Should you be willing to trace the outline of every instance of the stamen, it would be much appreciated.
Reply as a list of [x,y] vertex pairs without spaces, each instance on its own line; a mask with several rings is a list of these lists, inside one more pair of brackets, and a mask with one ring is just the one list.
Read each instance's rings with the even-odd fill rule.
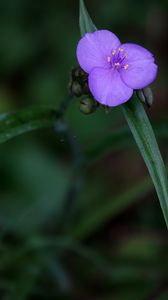
[[108,63],[112,62],[111,61],[111,57],[109,55],[107,58]]
[[112,53],[112,55],[115,55],[116,54],[116,50],[113,50]]
[[117,66],[120,66],[120,63],[116,63],[113,65]]
[[128,58],[127,54],[124,54],[124,57],[127,58]]
[[118,48],[118,51],[123,52],[125,50],[122,48]]
[[129,65],[127,63],[124,67],[125,70],[128,69]]

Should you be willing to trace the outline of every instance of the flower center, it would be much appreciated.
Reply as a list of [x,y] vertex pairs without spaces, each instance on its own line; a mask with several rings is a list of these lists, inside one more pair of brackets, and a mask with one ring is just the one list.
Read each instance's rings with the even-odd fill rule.
[[129,66],[126,62],[127,57],[128,57],[124,50],[124,49],[119,47],[117,50],[112,50],[111,54],[112,55],[107,57],[107,61],[113,69],[117,69],[118,70],[123,69],[127,70],[129,67]]

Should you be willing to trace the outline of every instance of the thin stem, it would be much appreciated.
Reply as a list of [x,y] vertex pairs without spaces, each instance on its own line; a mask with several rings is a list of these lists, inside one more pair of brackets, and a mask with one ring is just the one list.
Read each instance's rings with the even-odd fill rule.
[[60,105],[59,112],[62,117],[63,117],[70,103],[73,98],[73,96],[69,94],[68,94],[61,103]]
[[[81,147],[76,137],[71,129],[66,125],[65,121],[61,118],[55,124],[54,128],[57,134],[60,134],[63,138],[68,144],[70,148],[71,152],[73,170],[70,184],[66,197],[65,201],[64,210],[62,214],[63,216],[66,215],[66,221],[68,217],[69,219],[73,213],[74,204],[81,190],[83,184],[84,176],[84,158],[83,154],[81,150]],[[64,217],[63,219],[61,215],[61,225],[60,223],[61,228],[64,227]]]

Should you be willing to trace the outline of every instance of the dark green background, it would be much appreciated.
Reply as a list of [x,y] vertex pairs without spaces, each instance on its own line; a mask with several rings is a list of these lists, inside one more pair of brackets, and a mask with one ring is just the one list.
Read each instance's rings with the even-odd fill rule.
[[[126,125],[119,107],[114,109],[107,115],[102,108],[88,116],[79,113],[79,99],[74,99],[66,113],[65,120],[73,138],[72,144],[80,143],[81,151],[88,160],[88,167],[76,174],[70,146],[65,137],[58,134],[52,129],[46,129],[24,135],[0,145],[0,299],[6,300],[39,299],[86,299],[145,300],[168,300],[168,236],[158,200],[141,157],[127,129],[122,130]],[[78,1],[0,0],[0,113],[21,109],[28,106],[49,105],[57,108],[67,94],[67,87],[71,70],[76,64],[76,45],[80,37],[78,23]],[[124,42],[133,42],[144,46],[154,53],[159,67],[158,77],[153,87],[155,101],[153,107],[147,112],[154,126],[165,162],[168,162],[168,102],[168,87],[167,83],[168,73],[167,54],[168,6],[167,1],[97,0],[86,2],[89,11],[97,27],[111,30]]]

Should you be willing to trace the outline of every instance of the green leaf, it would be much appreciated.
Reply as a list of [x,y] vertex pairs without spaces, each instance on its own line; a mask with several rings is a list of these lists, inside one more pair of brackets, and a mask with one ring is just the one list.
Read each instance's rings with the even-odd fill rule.
[[144,180],[135,184],[125,191],[105,201],[99,205],[94,208],[94,211],[92,210],[85,214],[84,215],[81,219],[79,223],[74,225],[71,229],[70,227],[68,233],[74,238],[87,238],[96,230],[104,224],[104,223],[120,214],[130,205],[145,195],[150,191],[152,187],[151,182],[148,178],[145,178]]
[[160,203],[167,226],[168,226],[168,185],[167,172],[162,159],[157,143],[154,133],[146,113],[143,106],[138,99],[132,99],[132,100],[123,105],[122,106],[123,112],[135,140],[143,158],[149,171],[151,177],[155,186]]
[[21,111],[7,113],[0,115],[0,144],[5,142],[15,137],[24,133],[43,128],[46,128],[51,126],[55,123],[53,122],[58,119],[60,115],[57,111],[51,108],[48,108],[44,107],[42,108],[28,108]]
[[[168,183],[167,174],[159,149],[155,137],[154,133],[142,104],[136,99],[128,102],[124,105],[122,105],[123,112],[133,135],[148,169],[151,177],[155,186],[163,213],[167,226],[168,228]],[[95,31],[95,26],[92,21],[84,5],[84,1],[80,1],[80,29],[82,34],[83,34],[89,31],[91,32]],[[85,23],[88,26],[84,26]]]
[[96,26],[95,26],[90,17],[86,8],[84,4],[84,1],[82,0],[80,0],[80,15],[79,20],[80,30],[82,37],[85,33],[89,32],[93,32],[97,30]]

